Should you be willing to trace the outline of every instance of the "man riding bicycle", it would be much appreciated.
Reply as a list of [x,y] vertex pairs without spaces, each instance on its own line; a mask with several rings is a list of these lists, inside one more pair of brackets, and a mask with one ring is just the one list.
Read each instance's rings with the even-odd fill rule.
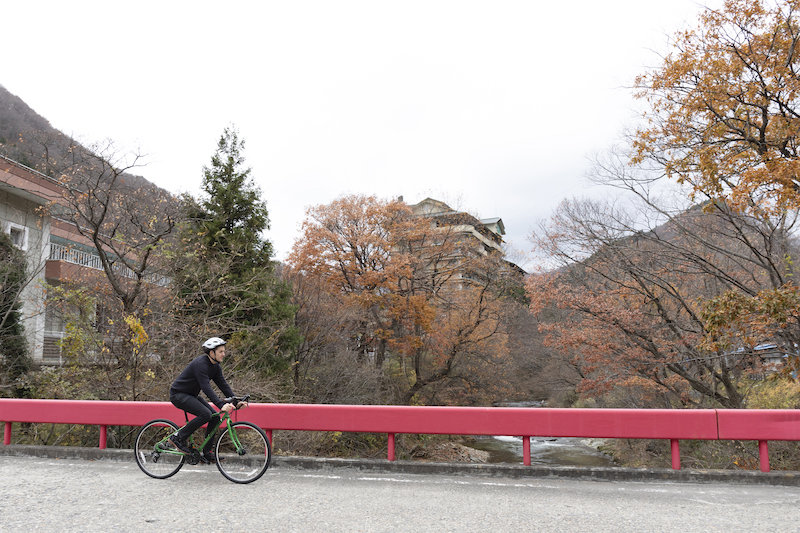
[[[214,433],[220,424],[219,414],[206,402],[198,398],[201,390],[210,401],[221,410],[229,413],[238,407],[247,406],[245,401],[236,406],[220,400],[211,387],[210,382],[214,381],[224,396],[229,398],[235,395],[224,377],[220,364],[224,360],[226,341],[218,337],[211,337],[202,344],[204,354],[199,355],[183,370],[170,387],[170,400],[173,405],[196,416],[183,427],[170,440],[177,449],[189,454],[194,454],[195,450],[186,441],[202,424],[207,424],[206,437]],[[203,459],[211,464],[216,461],[212,446],[213,438],[209,440],[202,452]]]

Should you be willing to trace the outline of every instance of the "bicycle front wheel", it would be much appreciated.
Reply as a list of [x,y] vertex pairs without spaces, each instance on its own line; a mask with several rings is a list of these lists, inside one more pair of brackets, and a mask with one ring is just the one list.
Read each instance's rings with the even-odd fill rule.
[[221,434],[216,446],[217,467],[224,477],[236,483],[250,483],[260,478],[265,472],[269,466],[271,458],[271,447],[264,431],[255,425],[248,422],[237,422],[228,426]]
[[135,442],[134,451],[137,464],[144,473],[154,478],[163,479],[173,476],[182,467],[186,457],[167,442],[168,437],[178,430],[178,426],[169,420],[157,419],[149,422],[143,426],[137,435]]

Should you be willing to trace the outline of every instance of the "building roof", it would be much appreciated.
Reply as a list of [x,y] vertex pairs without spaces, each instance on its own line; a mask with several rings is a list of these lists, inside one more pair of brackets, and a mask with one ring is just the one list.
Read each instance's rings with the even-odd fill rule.
[[445,203],[428,197],[418,203],[409,206],[415,214],[424,214],[430,216],[436,216],[438,215],[455,213],[456,211]]
[[492,217],[494,218],[481,219],[480,222],[500,235],[505,235],[505,230],[504,225],[500,217]]
[[0,189],[40,205],[46,205],[61,198],[61,185],[55,180],[6,157],[0,155]]
[[505,229],[501,218],[497,217],[482,219],[478,219],[464,212],[458,212],[445,203],[429,197],[417,203],[409,206],[412,210],[414,214],[434,217],[452,215],[466,215],[474,219],[474,224],[476,227],[483,226],[493,233],[499,236],[505,235]]

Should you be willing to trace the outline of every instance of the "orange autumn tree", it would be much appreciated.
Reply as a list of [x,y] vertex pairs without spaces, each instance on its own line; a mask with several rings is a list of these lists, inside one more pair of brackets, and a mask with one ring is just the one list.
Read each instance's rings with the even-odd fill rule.
[[406,402],[432,398],[438,393],[440,398],[447,396],[448,401],[457,401],[440,390],[453,386],[465,391],[470,388],[465,383],[476,381],[473,366],[480,358],[475,355],[498,335],[499,325],[489,325],[496,315],[488,311],[490,299],[485,287],[483,296],[472,298],[472,284],[459,281],[477,260],[467,252],[462,236],[446,225],[440,226],[429,218],[414,216],[408,206],[400,201],[385,201],[369,196],[345,196],[325,205],[310,208],[303,226],[303,235],[295,245],[289,258],[289,264],[298,275],[320,279],[345,308],[355,310],[358,318],[349,320],[354,325],[350,334],[353,348],[365,361],[371,357],[377,369],[383,369],[388,354],[398,363],[394,371],[395,383],[399,379],[397,394]]
[[[692,199],[706,204],[709,210],[728,209],[779,229],[783,224],[789,234],[800,203],[800,75],[800,52],[797,45],[800,38],[799,1],[727,0],[721,9],[703,11],[696,27],[675,36],[673,51],[665,57],[661,66],[637,78],[638,96],[648,103],[647,124],[634,134],[632,163],[657,166],[670,178],[689,187]],[[725,294],[707,300],[703,312],[710,325],[703,342],[707,348],[758,343],[758,339],[778,342],[793,353],[800,340],[800,310],[798,288],[793,279],[793,251],[781,240],[765,242],[766,254],[773,261],[769,283],[752,291],[731,285]],[[782,255],[768,248],[783,248]],[[791,364],[800,367],[796,357]]]
[[436,312],[429,334],[423,338],[424,343],[413,350],[414,377],[404,395],[404,401],[409,403],[416,399],[429,403],[441,404],[488,403],[494,400],[507,398],[510,392],[510,379],[515,370],[509,358],[508,337],[509,314],[515,304],[505,291],[514,277],[508,265],[501,257],[490,255],[472,257],[460,262],[458,281],[452,280],[440,287],[433,301]]
[[799,0],[791,0],[766,3],[759,0],[727,0],[721,10],[704,10],[696,27],[675,36],[673,51],[664,58],[663,65],[637,78],[638,96],[648,104],[647,124],[638,130],[634,139],[634,162],[655,161],[662,165],[669,177],[690,185],[697,200],[724,200],[732,207],[758,214],[800,207],[799,179],[800,85],[800,50],[796,47],[800,38]]
[[389,341],[393,339],[392,318],[386,310],[397,304],[395,296],[400,279],[407,279],[411,271],[410,256],[397,252],[399,240],[405,232],[410,220],[407,207],[400,202],[382,202],[373,197],[347,196],[328,204],[309,209],[302,229],[303,235],[293,248],[288,261],[291,268],[304,275],[323,280],[330,290],[341,297],[342,304],[359,310],[358,327],[353,333],[354,350],[363,357],[373,353],[376,367],[382,366]]

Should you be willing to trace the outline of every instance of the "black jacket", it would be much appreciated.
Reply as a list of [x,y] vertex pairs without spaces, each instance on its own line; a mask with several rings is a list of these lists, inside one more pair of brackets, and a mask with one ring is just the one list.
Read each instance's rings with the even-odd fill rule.
[[225,396],[230,397],[235,395],[223,375],[220,365],[212,363],[209,357],[204,354],[195,358],[181,373],[172,384],[170,390],[170,395],[177,391],[198,397],[201,389],[211,402],[219,408],[223,407],[224,403],[211,388],[210,381],[214,381]]

